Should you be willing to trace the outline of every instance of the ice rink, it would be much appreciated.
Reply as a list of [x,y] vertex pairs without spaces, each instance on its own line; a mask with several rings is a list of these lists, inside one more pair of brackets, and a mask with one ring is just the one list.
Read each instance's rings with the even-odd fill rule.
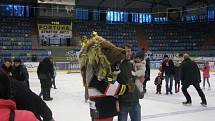
[[[208,107],[202,107],[200,104],[201,101],[196,90],[191,86],[188,90],[191,96],[193,101],[192,106],[184,106],[180,103],[186,100],[185,99],[181,91],[177,94],[173,93],[173,95],[165,95],[165,86],[164,81],[162,87],[162,95],[155,94],[155,90],[154,79],[158,72],[157,70],[151,70],[151,80],[147,84],[147,92],[144,99],[140,100],[141,105],[142,109],[141,111],[142,117],[142,121],[215,121],[215,73],[211,73],[210,81],[212,90],[208,90],[207,83],[206,84],[206,89],[204,90],[208,103]],[[53,115],[56,121],[91,121],[89,113],[88,103],[84,103],[84,89],[82,85],[82,79],[80,73],[74,73],[68,74],[65,72],[58,72],[56,79],[57,90],[52,89],[51,95],[55,99],[47,103],[53,111]],[[37,95],[40,91],[40,84],[36,74],[32,72],[30,75],[30,82],[31,88]],[[116,117],[114,121],[118,121]]]

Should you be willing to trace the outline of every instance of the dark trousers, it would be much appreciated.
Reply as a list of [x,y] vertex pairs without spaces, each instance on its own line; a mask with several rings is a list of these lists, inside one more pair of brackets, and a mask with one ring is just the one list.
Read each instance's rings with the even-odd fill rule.
[[138,103],[134,103],[129,105],[120,104],[120,111],[118,117],[118,121],[127,121],[128,115],[129,113],[131,120],[132,121],[141,121],[141,107],[139,103],[138,101]]
[[55,90],[56,88],[55,78],[53,78],[52,84],[54,87]]
[[175,93],[178,93],[180,90],[180,80],[175,80]]
[[157,84],[156,89],[157,92],[161,92],[161,90],[162,84]]
[[146,87],[147,81],[146,79],[143,83],[143,92],[146,93]]
[[[201,98],[202,102],[207,103],[205,96],[205,95],[200,87],[200,85],[198,84],[193,84],[193,85],[197,91],[199,95]],[[190,85],[182,85],[182,91],[187,101],[188,102],[192,102],[191,98],[188,92],[187,93],[187,89],[188,89]]]
[[43,95],[43,99],[45,99],[50,98],[51,86],[52,84],[51,79],[40,79],[41,87],[41,94],[39,95]]
[[88,88],[89,87],[85,86],[85,101],[86,103],[89,98]]
[[203,89],[205,86],[205,82],[207,79],[207,82],[210,89],[210,85],[209,78],[204,77],[203,80]]
[[166,87],[166,92],[168,95],[168,92],[172,92],[173,80],[173,75],[165,75]]

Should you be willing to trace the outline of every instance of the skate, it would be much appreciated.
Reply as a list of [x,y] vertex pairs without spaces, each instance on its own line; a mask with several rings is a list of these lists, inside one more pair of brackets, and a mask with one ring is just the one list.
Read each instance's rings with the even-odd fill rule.
[[200,103],[203,107],[207,107],[207,103],[206,102],[202,102]]
[[192,104],[192,102],[188,101],[184,102],[181,103],[186,106],[191,106]]

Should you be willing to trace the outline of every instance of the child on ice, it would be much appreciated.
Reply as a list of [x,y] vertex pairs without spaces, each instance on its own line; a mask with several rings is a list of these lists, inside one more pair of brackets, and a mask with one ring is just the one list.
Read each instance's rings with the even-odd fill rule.
[[156,94],[161,94],[162,80],[163,80],[161,72],[159,72],[157,77],[155,79],[154,83],[156,86]]

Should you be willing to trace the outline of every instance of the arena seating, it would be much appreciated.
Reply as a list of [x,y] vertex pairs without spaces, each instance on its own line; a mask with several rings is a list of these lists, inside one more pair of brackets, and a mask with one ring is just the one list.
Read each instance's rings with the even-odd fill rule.
[[31,50],[32,48],[32,37],[31,39],[32,29],[31,24],[27,18],[27,20],[25,19],[22,20],[18,19],[1,19],[0,22],[0,50]]
[[[194,53],[194,55],[198,55],[197,51],[201,51],[202,46],[203,47],[206,40],[209,36],[211,33],[209,27],[215,25],[204,22],[201,23],[189,23],[167,24],[147,24],[143,25],[144,33],[149,45],[149,50],[154,53],[156,54],[163,53],[163,54],[167,53],[178,54],[176,53],[187,52]],[[85,22],[82,22],[74,24],[76,31],[78,31],[80,36],[90,35],[92,31],[97,31],[99,35],[100,35],[109,40],[118,46],[120,46],[127,42],[131,44],[134,52],[138,51],[137,44],[136,36],[135,33],[136,33],[134,28],[133,25],[125,24],[114,24]],[[215,45],[211,45],[210,50],[211,51],[215,50]],[[201,55],[204,55],[204,52],[201,52]],[[205,51],[207,54],[208,52]]]
[[32,50],[32,40],[33,42],[32,34],[33,30],[32,29],[32,25],[33,25],[29,19],[27,18],[3,18],[5,19],[0,19],[0,57],[3,58],[19,57],[24,61],[32,61],[32,59],[35,55],[37,59],[35,60],[39,60],[40,57],[48,56],[48,55],[47,51],[42,49],[40,50]]
[[204,44],[205,40],[209,36],[210,32],[209,33],[210,30],[206,28],[211,25],[209,24],[204,24],[198,23],[200,24],[195,24],[189,23],[191,24],[173,24],[175,25],[170,24],[166,24],[146,25],[143,27],[144,29],[145,34],[149,44],[150,51],[176,51],[181,52],[186,51],[184,52],[191,51],[200,51]]
[[126,24],[113,24],[99,23],[81,22],[79,23],[75,23],[74,26],[76,31],[78,31],[80,36],[85,36],[89,35],[94,31],[98,32],[98,34],[105,38],[109,40],[113,43],[118,46],[122,46],[125,43],[130,43],[132,46],[132,51],[138,51],[136,38],[135,31],[134,27],[132,25]]

